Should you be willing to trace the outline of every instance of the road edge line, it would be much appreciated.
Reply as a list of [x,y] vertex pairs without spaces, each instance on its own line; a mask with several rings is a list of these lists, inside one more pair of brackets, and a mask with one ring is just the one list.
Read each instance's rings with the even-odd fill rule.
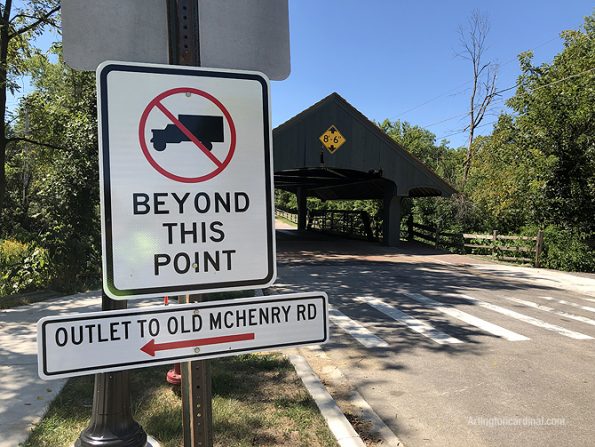
[[326,389],[312,369],[306,359],[301,355],[291,353],[288,357],[299,377],[318,407],[328,426],[340,447],[365,447],[365,444]]

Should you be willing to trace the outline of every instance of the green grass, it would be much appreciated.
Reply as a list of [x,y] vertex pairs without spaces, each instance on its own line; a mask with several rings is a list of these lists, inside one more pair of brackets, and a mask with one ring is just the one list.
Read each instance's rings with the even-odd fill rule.
[[[271,446],[295,446],[312,447],[337,445],[318,410],[287,359],[282,354],[253,354],[213,360],[213,410],[215,446],[226,447]],[[182,445],[181,402],[179,388],[166,384],[165,377],[168,367],[156,367],[132,371],[130,375],[133,417],[144,427],[147,432],[160,441],[163,447],[178,447]],[[52,403],[45,418],[36,426],[24,447],[58,447],[71,445],[88,423],[91,411],[93,384],[93,377],[70,379],[61,393]]]

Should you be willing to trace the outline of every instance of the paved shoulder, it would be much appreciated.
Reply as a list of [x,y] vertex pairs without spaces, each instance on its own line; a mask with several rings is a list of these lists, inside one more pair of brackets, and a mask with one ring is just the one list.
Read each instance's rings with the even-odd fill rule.
[[37,356],[36,323],[41,317],[74,312],[83,312],[99,310],[101,299],[100,292],[92,292],[65,297],[0,311],[0,447],[13,447],[26,440],[33,425],[42,418],[49,404],[66,382],[62,380],[47,382],[40,379],[37,373]]

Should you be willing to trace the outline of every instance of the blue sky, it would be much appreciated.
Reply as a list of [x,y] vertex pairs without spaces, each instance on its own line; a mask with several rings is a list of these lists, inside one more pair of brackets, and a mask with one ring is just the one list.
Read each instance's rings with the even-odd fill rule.
[[[289,0],[292,72],[287,80],[272,82],[272,125],[277,126],[335,90],[369,118],[377,121],[399,119],[427,128],[439,138],[446,136],[452,147],[465,144],[467,136],[462,130],[466,126],[471,70],[469,62],[455,55],[461,50],[458,32],[459,26],[465,25],[472,11],[477,9],[490,20],[490,31],[486,59],[500,64],[498,90],[514,86],[519,74],[517,56],[521,51],[534,50],[536,63],[549,62],[562,49],[561,30],[580,28],[584,17],[591,14],[595,6],[591,0],[495,0],[489,1],[465,0]],[[499,111],[505,108],[504,100],[511,95],[512,90],[494,104],[493,112],[485,118],[481,132],[489,134]],[[43,47],[56,36],[48,33],[41,41]],[[14,108],[17,98],[9,98],[8,108]]]
[[[466,126],[464,115],[468,110],[471,69],[469,62],[455,55],[460,49],[458,33],[459,25],[465,25],[472,10],[477,9],[489,18],[490,28],[486,58],[500,64],[498,88],[503,89],[514,85],[520,72],[516,55],[533,48],[536,62],[549,62],[563,48],[559,35],[562,30],[580,28],[584,17],[593,13],[595,5],[591,0],[495,0],[491,1],[453,0],[367,0],[290,0],[291,74],[287,80],[272,82],[273,125],[277,126],[335,90],[369,118],[377,121],[401,119],[427,128],[440,137],[448,135],[451,146],[465,145],[466,133],[453,134]],[[484,123],[494,122],[505,101],[501,100],[495,104],[494,113],[484,119]],[[486,133],[492,130],[490,125],[480,129]]]

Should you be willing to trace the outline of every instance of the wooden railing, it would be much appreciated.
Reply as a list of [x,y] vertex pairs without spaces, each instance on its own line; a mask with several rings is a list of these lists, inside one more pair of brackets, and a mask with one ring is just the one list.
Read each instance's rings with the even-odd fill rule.
[[339,210],[313,210],[308,213],[307,228],[330,233],[345,235],[359,239],[376,240],[378,236],[373,229],[372,220],[367,212],[363,211]]
[[297,224],[298,220],[298,217],[297,210],[284,210],[277,208],[275,210],[276,217],[277,216],[281,217],[293,223]]
[[497,230],[493,230],[491,234],[468,234],[444,232],[430,226],[414,223],[409,219],[408,226],[408,240],[420,240],[437,248],[444,248],[464,254],[475,254],[490,255],[500,260],[515,262],[532,263],[535,267],[540,267],[540,260],[543,248],[543,231],[539,230],[535,237],[511,235],[500,235]]
[[493,230],[492,234],[463,234],[465,241],[464,246],[465,250],[478,251],[482,254],[490,254],[495,257],[502,260],[516,262],[531,263],[539,268],[541,255],[543,248],[543,231],[539,230],[536,236],[532,237],[512,235],[500,235],[497,230]]
[[[436,247],[463,254],[476,254],[493,256],[497,259],[511,262],[530,263],[537,267],[540,267],[540,260],[543,248],[543,231],[539,230],[535,237],[511,235],[500,235],[496,229],[490,234],[459,233],[442,231],[435,227],[414,223],[411,218],[407,220],[406,231],[402,231],[402,235],[409,240],[417,240]],[[364,211],[330,210],[309,210],[307,218],[307,229],[342,235],[359,239],[374,241],[382,240],[382,232],[381,223],[372,219],[368,213]],[[284,218],[296,224],[298,219],[297,210],[287,210],[275,209],[276,215]]]

